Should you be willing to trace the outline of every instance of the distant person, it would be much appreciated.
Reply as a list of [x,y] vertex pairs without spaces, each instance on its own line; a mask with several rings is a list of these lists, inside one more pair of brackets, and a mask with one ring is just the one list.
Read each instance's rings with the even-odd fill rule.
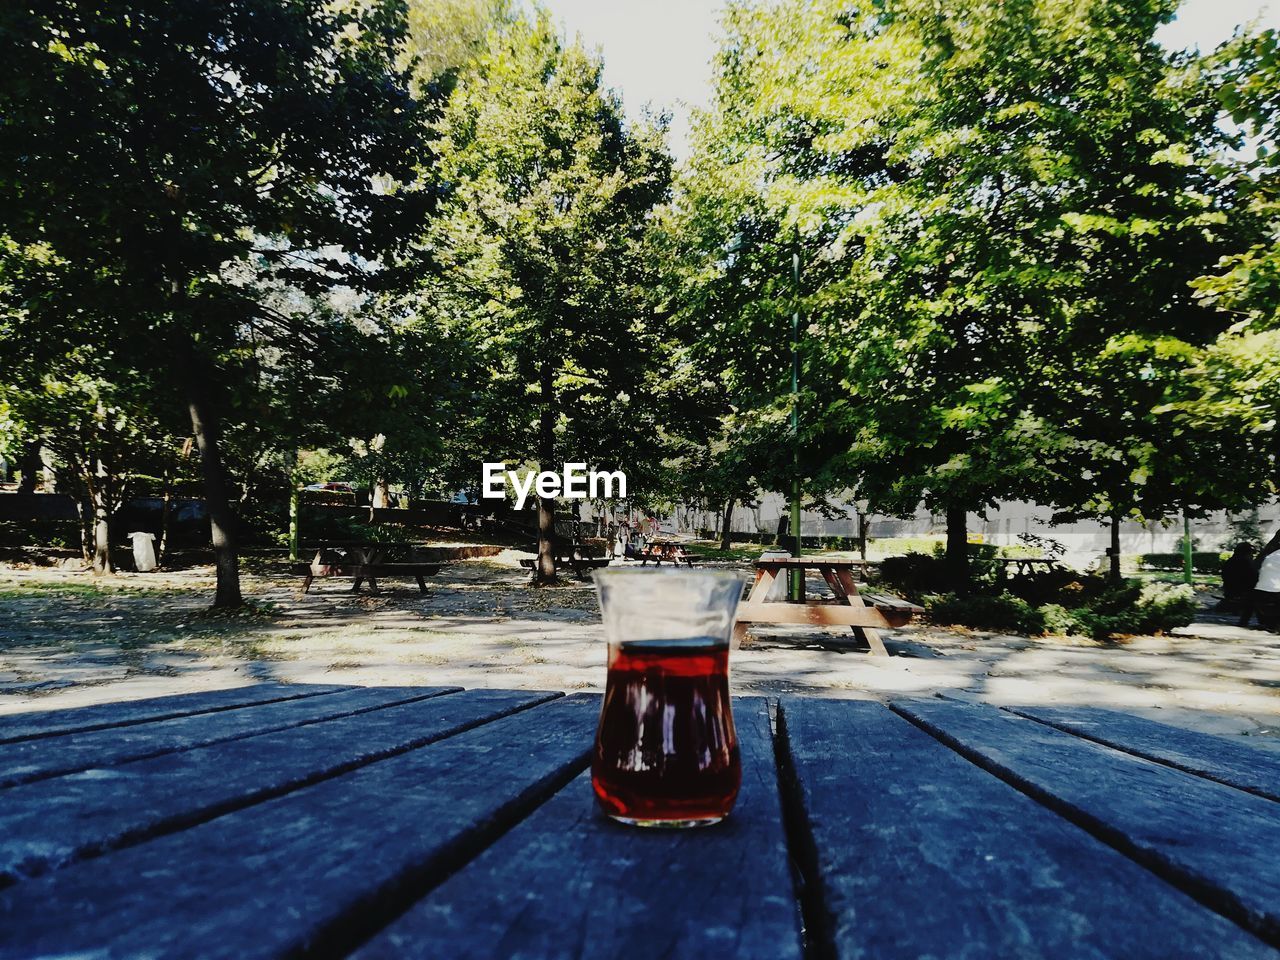
[[1240,610],[1242,617],[1242,622],[1249,619],[1253,592],[1257,577],[1256,556],[1256,547],[1251,543],[1245,542],[1237,545],[1232,554],[1223,564],[1221,572],[1223,587],[1223,599],[1218,608],[1225,610]]
[[1248,613],[1255,613],[1260,625],[1268,631],[1280,632],[1280,531],[1277,531],[1260,553],[1257,571],[1257,578],[1253,594],[1253,610]]

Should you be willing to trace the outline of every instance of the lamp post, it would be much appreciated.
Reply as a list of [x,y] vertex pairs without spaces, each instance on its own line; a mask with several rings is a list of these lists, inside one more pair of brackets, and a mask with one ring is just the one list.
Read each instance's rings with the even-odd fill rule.
[[[793,469],[790,510],[790,527],[792,536],[791,555],[798,558],[801,553],[801,495],[799,420],[799,384],[800,368],[799,345],[800,332],[801,262],[799,244],[799,232],[797,227],[795,238],[796,244],[792,254],[792,277],[795,297],[791,328],[792,377],[791,382],[791,413],[790,424],[792,441]],[[804,600],[804,572],[798,568],[791,571],[791,600],[799,602]]]

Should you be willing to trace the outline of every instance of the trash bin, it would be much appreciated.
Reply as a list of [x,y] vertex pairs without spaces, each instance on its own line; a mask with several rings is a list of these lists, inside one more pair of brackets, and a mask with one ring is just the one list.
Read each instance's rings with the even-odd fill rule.
[[132,541],[132,545],[135,568],[138,572],[148,572],[154,570],[157,566],[157,561],[153,543],[155,539],[155,535],[145,532],[133,532],[128,535]]

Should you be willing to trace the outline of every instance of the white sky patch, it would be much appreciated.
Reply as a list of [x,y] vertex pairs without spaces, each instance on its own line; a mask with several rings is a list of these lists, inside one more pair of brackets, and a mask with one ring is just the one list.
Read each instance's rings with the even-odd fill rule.
[[[587,46],[602,49],[606,84],[620,91],[629,117],[641,117],[646,105],[672,113],[671,147],[678,159],[687,158],[690,109],[709,105],[711,97],[711,62],[716,49],[723,0],[543,0],[553,16],[570,35],[580,34]],[[1207,51],[1231,36],[1237,26],[1258,18],[1261,26],[1280,28],[1280,0],[1187,0],[1176,21],[1161,29],[1160,40],[1174,49],[1196,47]]]

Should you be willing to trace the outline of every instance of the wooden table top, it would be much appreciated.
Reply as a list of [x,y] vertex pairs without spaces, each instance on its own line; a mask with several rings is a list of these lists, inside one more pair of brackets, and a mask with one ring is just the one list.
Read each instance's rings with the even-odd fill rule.
[[0,957],[152,957],[569,958],[1042,957],[1276,957],[1280,936],[1280,754],[1091,707],[1009,709],[929,698],[894,703],[791,697],[734,701],[745,776],[738,805],[728,822],[698,831],[642,831],[617,825],[597,814],[586,770],[600,702],[596,695],[452,689],[265,685],[0,719]]
[[810,568],[826,567],[834,569],[846,569],[856,567],[864,567],[870,565],[872,561],[857,559],[840,559],[823,557],[803,556],[801,557],[780,557],[760,558],[755,561],[755,567],[760,568],[776,568],[787,567]]

